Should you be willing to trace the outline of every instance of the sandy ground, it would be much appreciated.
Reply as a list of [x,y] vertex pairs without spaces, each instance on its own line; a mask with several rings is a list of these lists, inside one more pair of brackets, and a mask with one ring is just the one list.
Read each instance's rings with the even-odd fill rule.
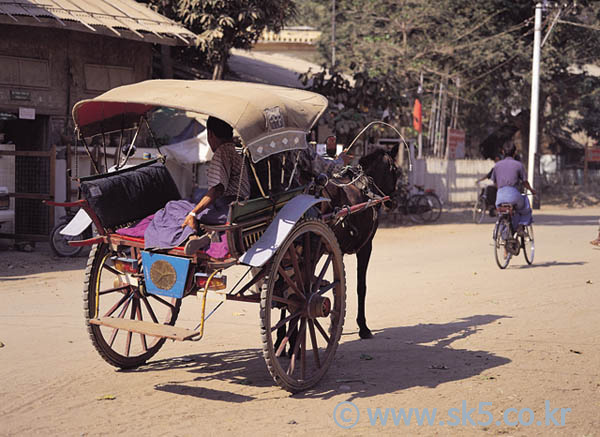
[[[527,267],[521,255],[503,272],[496,267],[491,246],[492,219],[481,225],[470,224],[465,212],[445,213],[440,224],[381,228],[376,235],[368,282],[367,317],[375,338],[360,341],[356,328],[355,257],[345,257],[348,280],[348,310],[344,332],[333,366],[314,390],[292,396],[272,383],[261,354],[257,305],[228,303],[208,323],[205,339],[198,343],[169,343],[145,366],[134,371],[118,371],[106,364],[93,349],[84,326],[81,293],[85,258],[54,259],[46,245],[31,253],[0,250],[0,435],[219,435],[226,434],[297,435],[311,433],[339,435],[352,434],[475,435],[490,434],[600,436],[600,273],[597,262],[600,252],[587,243],[595,236],[600,208],[569,209],[547,207],[536,213],[536,254],[534,267]],[[391,416],[386,426],[370,424],[369,409],[437,408],[434,425],[394,425]],[[352,401],[361,416],[350,432],[337,426],[333,416],[338,403]],[[185,302],[178,324],[193,326],[200,304],[193,298]],[[546,424],[545,401],[549,401],[550,409],[565,408],[565,426]],[[356,412],[347,404],[335,411],[339,424],[352,425]],[[491,425],[468,425],[463,404],[475,423],[488,419],[476,412],[479,405],[493,415]],[[439,424],[452,419],[447,412],[456,407],[466,425],[455,427]],[[532,426],[501,424],[504,411],[510,421],[529,421],[529,409],[536,415]],[[552,417],[560,424],[562,414],[558,410]]]

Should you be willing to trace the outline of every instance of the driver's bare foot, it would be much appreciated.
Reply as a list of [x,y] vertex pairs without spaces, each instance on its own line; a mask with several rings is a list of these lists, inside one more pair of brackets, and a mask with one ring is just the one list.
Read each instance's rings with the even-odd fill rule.
[[187,242],[184,247],[184,253],[189,256],[193,255],[199,250],[209,246],[210,244],[210,237],[206,234],[200,236],[190,236]]
[[590,245],[591,244],[597,247],[600,247],[600,236],[594,240],[590,241]]

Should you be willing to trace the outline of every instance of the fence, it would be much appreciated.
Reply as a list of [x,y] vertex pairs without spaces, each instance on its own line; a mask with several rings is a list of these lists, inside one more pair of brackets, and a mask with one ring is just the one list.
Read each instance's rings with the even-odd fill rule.
[[424,188],[433,188],[446,205],[447,204],[474,202],[478,192],[476,185],[476,180],[487,174],[494,164],[493,160],[449,160],[438,158],[426,158],[414,161],[412,180],[414,184],[426,186]]
[[[426,188],[433,188],[445,204],[457,204],[474,202],[478,192],[475,184],[476,180],[486,175],[495,163],[490,160],[449,160],[430,157],[414,161],[412,183],[422,185]],[[583,169],[545,169],[542,164],[541,179],[542,186],[536,188],[546,192],[552,192],[568,186],[584,186],[584,174]],[[588,187],[600,187],[600,170],[588,170]]]

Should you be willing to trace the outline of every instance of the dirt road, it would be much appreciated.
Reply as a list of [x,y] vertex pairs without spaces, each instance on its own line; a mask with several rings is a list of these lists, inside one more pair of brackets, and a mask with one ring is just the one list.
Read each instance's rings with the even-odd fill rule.
[[[117,371],[102,360],[91,346],[83,321],[81,292],[85,259],[54,259],[44,245],[33,253],[0,251],[0,430],[0,435],[238,435],[368,434],[457,435],[507,434],[600,436],[600,286],[599,251],[587,243],[595,236],[600,208],[571,209],[546,207],[536,214],[536,254],[534,267],[527,267],[521,255],[503,272],[495,266],[491,243],[492,221],[479,225],[470,224],[465,213],[446,214],[443,223],[431,226],[384,228],[377,233],[368,280],[367,319],[376,336],[371,340],[359,340],[356,326],[355,259],[347,256],[348,308],[344,334],[332,368],[315,389],[293,396],[275,386],[268,373],[260,349],[258,309],[255,305],[228,303],[209,321],[204,339],[198,343],[167,343],[148,365],[131,372]],[[394,425],[391,410],[386,426],[371,423],[377,407],[382,409],[438,409],[433,425]],[[180,323],[194,326],[200,305],[192,298],[183,307]],[[350,432],[337,425],[350,426],[357,417],[350,403],[334,409],[341,401],[353,402],[361,416]],[[449,427],[458,419],[459,427]]]

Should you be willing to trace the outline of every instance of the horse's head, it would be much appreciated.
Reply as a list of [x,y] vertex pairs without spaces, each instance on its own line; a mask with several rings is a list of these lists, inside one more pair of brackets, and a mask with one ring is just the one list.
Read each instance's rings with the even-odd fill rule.
[[[360,159],[359,163],[367,175],[371,177],[376,186],[386,195],[390,195],[395,191],[398,174],[395,162],[399,146],[395,145],[390,152],[383,149],[378,149]],[[376,193],[379,190],[375,189]]]

